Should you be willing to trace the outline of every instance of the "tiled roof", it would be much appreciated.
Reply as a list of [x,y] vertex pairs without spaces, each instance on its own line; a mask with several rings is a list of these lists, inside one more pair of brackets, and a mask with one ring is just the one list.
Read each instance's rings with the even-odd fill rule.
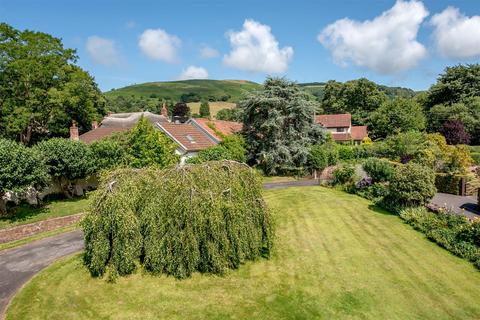
[[242,123],[230,121],[216,120],[212,120],[205,118],[196,118],[191,120],[192,122],[197,124],[203,129],[219,141],[222,141],[222,138],[210,127],[212,126],[219,132],[224,135],[229,135],[241,131],[243,126]]
[[350,141],[352,139],[350,133],[340,133],[332,132],[332,136],[335,141]]
[[186,151],[199,151],[218,144],[211,139],[199,128],[195,126],[191,123],[182,123],[178,124],[174,123],[157,123],[158,128],[159,128],[163,131]]
[[351,135],[353,140],[362,140],[366,137],[368,136],[367,127],[368,126],[352,126],[351,131]]
[[113,133],[125,131],[129,130],[129,128],[125,127],[117,127],[119,128],[111,127],[98,127],[79,136],[79,140],[85,143],[89,144],[95,141],[100,140],[109,136],[113,134]]
[[346,113],[348,114],[338,114],[324,115],[320,115],[316,116],[315,121],[323,126],[327,128],[342,127],[350,127],[351,125],[351,114]]

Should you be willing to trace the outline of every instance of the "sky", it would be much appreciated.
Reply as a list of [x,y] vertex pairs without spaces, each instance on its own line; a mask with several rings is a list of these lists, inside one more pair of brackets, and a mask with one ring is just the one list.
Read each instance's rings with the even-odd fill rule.
[[52,0],[48,1],[0,0],[0,21],[5,22],[20,30],[26,29],[45,32],[62,39],[65,47],[76,49],[79,58],[77,63],[94,77],[100,88],[104,91],[137,83],[197,78],[220,79],[240,79],[263,82],[266,76],[282,76],[298,82],[346,81],[363,77],[385,85],[407,87],[417,90],[428,90],[445,67],[463,63],[480,63],[480,0],[433,0],[429,1],[351,0],[319,1],[307,0],[284,1],[280,0],[218,0],[130,1]]

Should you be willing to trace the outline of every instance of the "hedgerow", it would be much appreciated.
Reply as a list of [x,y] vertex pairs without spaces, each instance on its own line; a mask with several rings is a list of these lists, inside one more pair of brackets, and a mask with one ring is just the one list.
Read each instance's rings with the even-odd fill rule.
[[119,169],[103,177],[99,188],[94,197],[92,206],[82,223],[85,234],[85,254],[84,261],[93,276],[104,275],[107,271],[114,274],[125,275],[133,272],[138,264],[142,264],[145,270],[154,274],[165,274],[180,278],[186,278],[196,271],[217,274],[222,274],[228,269],[237,268],[247,260],[254,260],[261,256],[268,256],[272,247],[273,233],[271,217],[263,199],[260,179],[248,166],[232,161],[215,161],[169,169]]

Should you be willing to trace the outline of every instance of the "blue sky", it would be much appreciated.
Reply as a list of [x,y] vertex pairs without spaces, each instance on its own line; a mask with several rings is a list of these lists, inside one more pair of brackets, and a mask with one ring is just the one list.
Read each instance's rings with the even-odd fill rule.
[[103,91],[135,83],[172,80],[180,78],[205,77],[212,79],[244,79],[262,82],[266,75],[280,75],[299,82],[324,81],[331,79],[342,81],[364,77],[386,85],[411,87],[418,90],[427,89],[446,66],[462,63],[480,62],[480,1],[415,1],[360,0],[312,1],[205,1],[87,1],[48,1],[0,0],[0,19],[19,29],[28,29],[46,32],[63,39],[64,46],[77,49],[79,57],[78,64],[93,75]]

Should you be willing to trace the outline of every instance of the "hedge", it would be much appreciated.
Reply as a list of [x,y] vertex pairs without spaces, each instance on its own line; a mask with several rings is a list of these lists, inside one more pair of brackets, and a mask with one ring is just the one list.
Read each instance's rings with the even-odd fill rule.
[[437,173],[435,177],[435,185],[438,192],[451,194],[456,195],[461,195],[461,191],[462,179],[467,179],[466,175],[455,175],[444,173]]
[[259,177],[246,165],[231,161],[216,161],[168,169],[119,169],[103,177],[101,185],[95,193],[92,206],[83,222],[85,238],[85,250],[84,261],[93,276],[105,275],[115,278],[117,274],[122,275],[131,274],[141,263],[145,270],[154,274],[165,274],[180,278],[188,277],[195,271],[217,274],[222,274],[228,269],[237,268],[247,260],[254,260],[261,256],[268,256],[272,247],[273,229],[271,216],[262,197],[262,185]]

